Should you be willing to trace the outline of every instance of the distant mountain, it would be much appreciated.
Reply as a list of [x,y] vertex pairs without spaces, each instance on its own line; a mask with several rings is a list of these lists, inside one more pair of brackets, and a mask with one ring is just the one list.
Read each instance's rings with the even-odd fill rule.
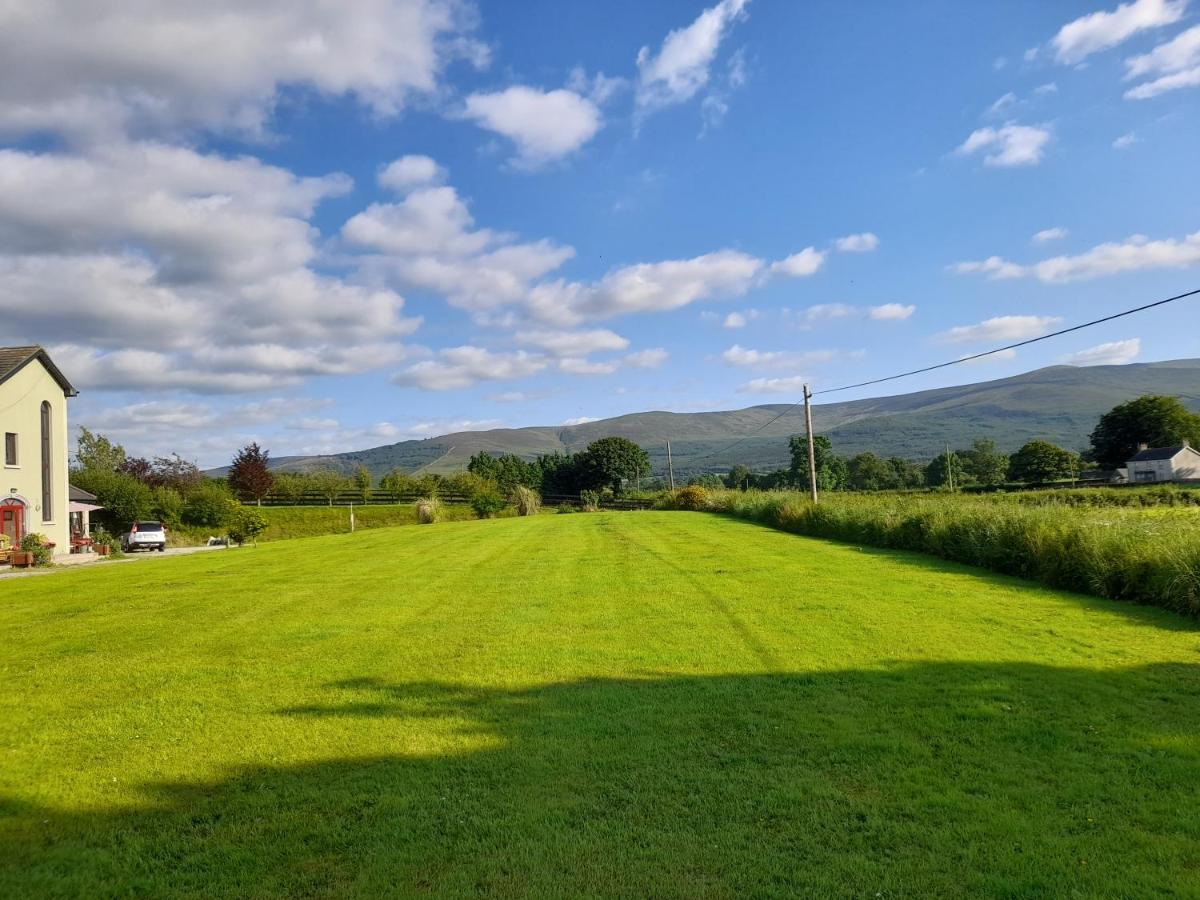
[[[919,460],[929,460],[946,446],[962,447],[979,438],[993,439],[1003,451],[1013,451],[1030,439],[1041,438],[1075,450],[1087,449],[1089,435],[1100,415],[1119,403],[1150,393],[1174,396],[1200,412],[1200,358],[1142,364],[1085,367],[1053,366],[1005,379],[894,396],[814,406],[814,430],[830,437],[838,454],[851,455],[864,451]],[[738,461],[760,471],[788,464],[787,437],[803,431],[803,418],[799,411],[786,415],[726,453],[723,449],[787,408],[784,403],[729,411],[693,413],[643,412],[572,426],[547,426],[457,433],[326,456],[283,457],[272,460],[273,468],[283,471],[302,471],[325,466],[350,471],[363,464],[377,477],[396,467],[409,471],[447,473],[463,469],[472,454],[485,450],[495,455],[512,453],[529,459],[541,453],[582,450],[589,442],[612,434],[626,437],[649,450],[655,475],[666,473],[666,439],[671,441],[676,475],[725,470]]]

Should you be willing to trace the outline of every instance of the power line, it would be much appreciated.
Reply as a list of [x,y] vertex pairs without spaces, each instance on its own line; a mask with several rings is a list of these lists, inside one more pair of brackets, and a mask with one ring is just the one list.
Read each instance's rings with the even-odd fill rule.
[[[885,377],[848,385],[813,392],[812,396],[834,393],[880,384],[968,362],[1081,330],[1194,296],[1200,294],[1200,288],[1184,293],[1043,335],[953,360]],[[803,398],[787,407],[781,412],[733,443],[707,454],[692,459],[699,461],[727,452],[759,433],[803,404]]]

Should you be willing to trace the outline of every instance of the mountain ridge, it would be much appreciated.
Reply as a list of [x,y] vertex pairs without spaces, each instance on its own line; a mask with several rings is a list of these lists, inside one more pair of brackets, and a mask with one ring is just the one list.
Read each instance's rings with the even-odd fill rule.
[[[858,400],[813,405],[814,430],[830,437],[838,454],[849,455],[865,451],[920,460],[929,459],[948,445],[962,447],[979,438],[992,439],[1007,453],[1031,439],[1042,438],[1078,451],[1087,448],[1087,437],[1100,415],[1118,404],[1147,393],[1177,396],[1190,408],[1200,412],[1200,358],[1146,363],[1090,367],[1052,366],[1000,379]],[[376,478],[397,466],[408,471],[449,473],[463,469],[472,454],[482,451],[531,458],[541,453],[578,451],[600,437],[615,435],[629,438],[649,450],[654,474],[666,473],[665,440],[671,440],[676,475],[726,470],[736,461],[760,470],[788,464],[787,438],[803,429],[802,415],[787,415],[766,426],[772,417],[792,407],[790,403],[756,405],[737,410],[684,413],[655,410],[632,413],[578,425],[534,426],[456,433],[327,455],[278,457],[270,462],[276,471],[302,471],[325,466],[350,471],[364,464]],[[752,435],[727,454],[722,448],[748,434]]]

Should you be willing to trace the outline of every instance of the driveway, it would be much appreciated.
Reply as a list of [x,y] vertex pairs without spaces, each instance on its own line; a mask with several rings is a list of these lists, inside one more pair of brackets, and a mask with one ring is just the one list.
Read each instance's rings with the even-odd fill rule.
[[[74,554],[56,562],[52,567],[26,569],[0,569],[0,579],[42,576],[57,573],[79,566],[92,565],[106,558],[93,554]],[[194,546],[170,548],[162,552],[144,551],[128,554],[118,559],[107,558],[106,565],[130,563],[139,561],[160,559],[200,552],[228,549],[223,546]]]

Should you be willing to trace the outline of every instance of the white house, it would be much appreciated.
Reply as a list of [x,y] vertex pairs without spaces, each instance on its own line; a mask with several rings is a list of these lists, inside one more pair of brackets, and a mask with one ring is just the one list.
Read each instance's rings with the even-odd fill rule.
[[27,533],[40,533],[53,542],[55,555],[68,553],[71,545],[69,513],[67,399],[78,394],[41,346],[19,347],[0,347],[0,434],[3,438],[3,479],[0,483],[0,533],[15,545]]
[[1200,453],[1185,441],[1182,445],[1173,447],[1151,448],[1144,444],[1140,446],[1138,452],[1127,462],[1127,479],[1133,483],[1145,483],[1200,480]]

